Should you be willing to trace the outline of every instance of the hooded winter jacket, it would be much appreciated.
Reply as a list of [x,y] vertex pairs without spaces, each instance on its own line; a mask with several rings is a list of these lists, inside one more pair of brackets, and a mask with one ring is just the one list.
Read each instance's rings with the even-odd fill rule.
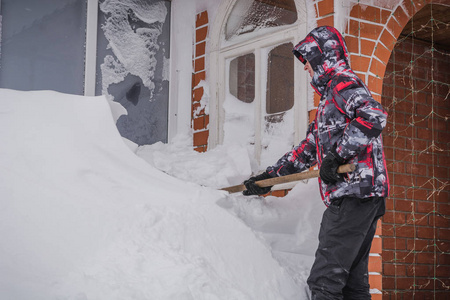
[[320,188],[323,201],[327,206],[335,199],[345,196],[350,196],[359,198],[376,197],[388,197],[389,185],[382,144],[381,133],[386,124],[387,113],[379,103],[373,99],[370,92],[366,86],[354,73],[349,66],[348,54],[345,42],[340,33],[334,27],[324,26],[315,29],[308,34],[306,38],[294,47],[293,53],[303,63],[309,62],[314,72],[311,84],[321,98],[314,121],[310,125],[305,139],[291,151],[287,153],[274,165],[267,168],[267,172],[273,177],[286,175],[301,172],[317,164],[320,168],[322,160],[334,146],[337,153],[346,163],[356,164],[356,171],[343,175],[343,180],[336,183],[327,185],[319,179]]

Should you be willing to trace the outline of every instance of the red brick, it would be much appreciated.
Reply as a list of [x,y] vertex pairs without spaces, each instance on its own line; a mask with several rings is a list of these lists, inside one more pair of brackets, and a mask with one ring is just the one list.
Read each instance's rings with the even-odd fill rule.
[[314,109],[310,111],[309,112],[309,122],[310,124],[313,120],[314,121],[317,110],[318,109]]
[[205,80],[206,76],[206,72],[205,71],[201,71],[203,72],[195,73],[193,76],[193,88],[197,87],[197,86],[200,82],[201,80]]
[[391,11],[385,9],[381,9],[381,22],[382,24],[386,24],[388,20],[391,15]]
[[[448,203],[441,203],[437,204],[437,205],[439,213],[441,213],[441,214],[449,216],[450,214],[450,204]],[[446,195],[447,196],[448,196],[447,192]]]
[[[403,28],[408,22],[410,18],[405,12],[402,7],[403,6],[398,6],[394,13],[393,13],[401,28]],[[403,2],[407,2],[411,0],[407,0]]]
[[202,153],[207,151],[207,147],[205,146],[200,146],[193,149],[196,151]]
[[[386,296],[390,296],[391,295],[387,294],[389,289],[395,289],[395,283],[394,278],[383,276],[383,282],[382,280],[383,286],[383,291],[384,295],[383,299],[387,299],[389,300],[392,298],[386,298]],[[393,297],[392,299],[394,299]]]
[[376,230],[375,235],[377,235],[381,236],[382,234],[382,223],[381,219],[377,221]]
[[411,238],[415,236],[415,228],[414,226],[404,225],[402,226],[400,226],[396,227],[396,236],[401,237],[411,237]]
[[[383,298],[383,294],[377,293],[372,293],[371,291],[371,299],[374,300],[382,300]],[[379,289],[380,291],[383,289]]]
[[205,55],[206,51],[206,42],[201,42],[197,44],[196,43],[195,50],[195,57],[199,57]]
[[199,87],[201,88],[197,88],[193,90],[193,100],[194,102],[198,102],[202,99],[203,95],[204,92],[203,87]]
[[[427,226],[429,225],[428,214],[422,214],[411,212],[407,217],[407,221],[406,219],[407,224],[410,224],[418,226]],[[414,207],[413,208],[414,210]]]
[[195,118],[193,121],[193,129],[196,130],[206,129],[206,123],[205,121],[206,117],[204,116],[200,116],[202,117]]
[[208,31],[208,27],[203,27],[196,30],[196,43],[198,43],[205,40],[207,36]]
[[397,250],[395,253],[395,259],[396,261],[401,263],[405,263],[409,264],[414,262],[415,261],[415,257],[414,252],[409,251],[405,251]]
[[381,256],[369,256],[369,263],[368,268],[369,272],[382,272],[382,263]]
[[320,17],[328,15],[334,13],[334,0],[325,0],[318,2],[318,7],[319,15]]
[[344,37],[347,45],[348,51],[351,53],[359,53],[359,39],[353,36],[348,35]]
[[450,229],[440,228],[438,231],[437,238],[441,240],[448,240],[446,241],[450,240]]
[[353,6],[349,16],[360,19],[377,23],[381,23],[381,12],[379,8],[367,5],[362,4],[358,4],[354,6]]
[[417,186],[424,189],[430,189],[430,190],[434,189],[434,184],[432,179],[428,177],[417,176],[416,179],[416,186]]
[[[424,213],[429,213],[433,211],[434,211],[434,206],[436,205],[432,202],[428,201],[417,201],[415,202],[416,210],[417,212]],[[428,195],[428,191],[426,191],[422,189],[419,189],[420,192],[425,194],[425,199],[422,200],[426,200],[426,196]]]
[[450,265],[450,254],[448,253],[439,253],[438,256],[438,261],[440,265]]
[[415,279],[413,278],[403,277],[401,278],[396,278],[396,285],[397,289],[402,290],[407,290],[411,289],[414,285],[415,283]]
[[395,230],[394,231],[394,226],[390,224],[385,224],[384,222],[383,227],[383,238],[386,237],[390,237],[394,236]]
[[331,15],[324,18],[318,19],[317,22],[317,26],[334,26],[334,15]]
[[381,95],[373,94],[372,95],[372,96],[374,99],[375,100],[380,103],[381,103]]
[[[412,211],[413,204],[411,200],[396,199],[395,202],[394,206],[396,211],[401,211],[408,212]],[[403,193],[402,195],[404,195]]]
[[420,238],[432,238],[434,237],[436,232],[434,231],[436,230],[431,227],[418,227],[417,230],[417,237]]
[[391,17],[388,22],[387,24],[387,28],[388,28],[395,38],[398,38],[400,34],[402,31],[403,27],[397,23],[397,21],[393,18]]
[[383,217],[383,221],[384,223],[395,224],[404,224],[406,220],[406,217],[404,213],[393,211],[387,211]]
[[382,239],[380,238],[374,238],[371,246],[370,253],[381,253],[382,251]]
[[[406,268],[405,266],[401,264],[389,263],[384,263],[383,266],[383,275],[390,276],[405,276],[406,274]],[[383,285],[386,286],[386,284]]]
[[375,45],[375,42],[370,40],[362,39],[361,40],[361,54],[363,55],[372,56]]
[[208,24],[208,12],[206,11],[200,12],[202,13],[197,14],[196,24],[196,28],[204,25]]
[[412,277],[412,276],[427,277],[432,275],[433,274],[432,267],[428,265],[423,265],[413,264],[415,265],[408,266],[407,269],[407,274],[405,275]]
[[205,70],[205,57],[201,57],[201,58],[196,59],[194,63],[194,69],[195,73],[200,72],[204,70]]
[[378,25],[372,24],[370,23],[360,22],[360,37],[369,39],[373,40],[377,40],[379,37],[383,29],[383,27]]
[[431,253],[419,252],[417,254],[417,263],[422,264],[433,264],[436,262],[436,258],[434,254],[435,253]]
[[314,106],[317,107],[319,106],[320,101],[321,97],[318,93],[314,93]]
[[386,65],[385,65],[377,60],[376,59],[372,59],[371,62],[370,72],[371,72],[376,75],[378,75],[378,77],[383,78],[385,73]]
[[382,276],[381,274],[375,275],[371,275],[373,274],[369,275],[369,281],[370,287],[371,289],[375,289],[382,290]]
[[382,242],[383,244],[383,249],[392,249],[392,250],[396,249],[401,250],[405,250],[406,248],[406,239],[402,238],[397,238],[399,237],[394,238],[388,237],[384,237]]
[[371,58],[358,55],[351,55],[350,59],[351,63],[352,70],[365,72],[368,70],[370,62],[370,59]]
[[278,191],[273,191],[271,192],[271,196],[278,197],[284,197],[286,195],[285,190],[276,190]]
[[388,62],[391,55],[391,51],[384,46],[383,44],[379,43],[378,42],[374,52],[375,56],[387,65]]
[[450,273],[450,266],[436,266],[436,276],[441,277],[448,277]]
[[207,145],[208,143],[209,132],[207,129],[206,131],[196,132],[194,132],[193,137],[193,144],[194,146],[198,146]]
[[405,9],[405,13],[410,17],[411,17],[415,14],[415,10],[414,6],[413,1],[410,1],[406,0],[408,1],[403,1],[403,3],[402,3]]
[[398,40],[394,37],[393,37],[391,33],[385,29],[382,33],[380,37],[380,41],[390,50],[392,51],[397,41]]
[[439,215],[430,215],[429,220],[429,225],[435,227],[449,228],[450,226],[450,220],[447,215],[446,217]]
[[371,75],[369,75],[368,86],[370,90],[376,93],[381,94],[382,90],[382,79],[380,78],[375,77]]
[[414,250],[420,252],[427,251],[425,252],[433,251],[433,247],[434,243],[432,240],[426,239],[422,239],[417,238],[413,239],[408,239],[407,242],[407,250]]

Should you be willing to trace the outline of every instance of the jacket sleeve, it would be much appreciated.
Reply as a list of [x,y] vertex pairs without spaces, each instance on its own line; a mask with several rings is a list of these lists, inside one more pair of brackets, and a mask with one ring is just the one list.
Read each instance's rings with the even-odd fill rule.
[[363,149],[370,145],[381,133],[386,124],[387,117],[387,113],[383,108],[380,103],[374,100],[369,91],[363,84],[358,82],[354,79],[349,79],[351,80],[338,83],[334,88],[334,100],[337,108],[351,120],[346,127],[341,138],[337,142],[337,146],[336,151],[340,157],[346,160],[355,156]]
[[299,145],[295,147],[289,152],[279,159],[275,165],[268,167],[266,171],[268,172],[271,177],[274,177],[287,175],[301,172],[316,164],[317,163],[315,135],[315,126],[316,122],[315,121],[310,124],[308,129],[306,137]]

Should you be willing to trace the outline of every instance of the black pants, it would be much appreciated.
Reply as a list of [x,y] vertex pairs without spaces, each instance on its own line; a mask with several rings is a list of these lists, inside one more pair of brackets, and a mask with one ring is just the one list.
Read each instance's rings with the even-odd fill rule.
[[332,202],[323,215],[319,236],[319,244],[309,278],[307,282],[311,291],[313,300],[349,299],[371,299],[368,280],[368,263],[370,248],[376,229],[377,220],[385,213],[385,198],[368,198],[364,199],[345,197]]

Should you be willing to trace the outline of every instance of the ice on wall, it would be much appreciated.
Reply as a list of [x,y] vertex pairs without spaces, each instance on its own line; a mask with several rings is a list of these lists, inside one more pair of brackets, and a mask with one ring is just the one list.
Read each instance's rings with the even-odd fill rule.
[[120,82],[129,74],[135,75],[141,79],[144,85],[152,91],[155,87],[153,80],[157,62],[155,56],[159,48],[157,41],[162,32],[163,24],[167,14],[167,9],[163,2],[151,3],[139,0],[107,0],[100,5],[101,11],[107,15],[106,21],[102,28],[112,50],[117,59],[109,55],[105,57],[104,62],[101,67],[102,71],[102,84],[103,94],[108,95],[108,87],[112,84]]
[[127,0],[123,1],[115,0],[103,0],[100,5],[100,10],[98,50],[99,62],[97,66],[97,72],[101,74],[101,80],[97,81],[96,93],[106,95],[108,100],[120,103],[126,110],[126,114],[118,117],[116,124],[121,135],[137,144],[142,145],[152,144],[159,141],[167,142],[168,134],[168,104],[169,84],[168,79],[169,63],[168,55],[170,44],[170,3],[163,0]]

